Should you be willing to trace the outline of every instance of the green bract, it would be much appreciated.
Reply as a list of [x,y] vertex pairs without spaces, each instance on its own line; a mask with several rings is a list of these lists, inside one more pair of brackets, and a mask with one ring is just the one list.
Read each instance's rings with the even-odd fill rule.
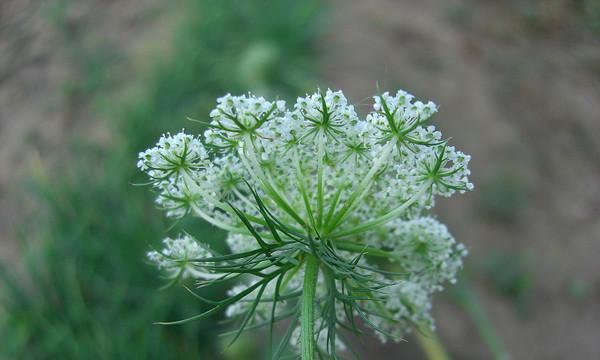
[[150,259],[174,278],[196,277],[200,287],[235,279],[238,283],[230,290],[228,298],[219,301],[204,299],[215,306],[209,311],[175,323],[199,319],[224,309],[229,317],[239,317],[239,328],[233,339],[246,329],[265,327],[272,329],[275,322],[286,320],[288,330],[278,345],[271,344],[272,356],[279,357],[288,342],[300,349],[303,359],[324,353],[335,358],[337,351],[348,348],[340,329],[349,329],[360,334],[358,323],[368,327],[383,340],[398,340],[413,327],[434,326],[429,314],[431,293],[441,289],[444,282],[453,281],[467,251],[456,243],[444,225],[427,215],[437,195],[447,196],[472,189],[467,166],[471,158],[449,145],[428,121],[437,111],[436,104],[413,101],[413,96],[403,91],[375,96],[373,110],[365,119],[360,119],[341,91],[328,91],[300,97],[292,109],[287,109],[283,101],[270,102],[260,97],[227,95],[218,99],[203,137],[186,134],[164,135],[154,147],[140,154],[138,167],[147,173],[158,192],[157,202],[170,217],[197,216],[229,233],[230,254],[217,254],[187,235],[175,240],[167,240],[163,251],[150,253]]

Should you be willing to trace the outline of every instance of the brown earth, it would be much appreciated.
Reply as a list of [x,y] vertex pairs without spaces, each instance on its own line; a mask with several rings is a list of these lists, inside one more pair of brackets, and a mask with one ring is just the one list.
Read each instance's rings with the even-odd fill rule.
[[96,105],[88,101],[101,86],[112,86],[118,89],[135,74],[131,69],[141,65],[131,63],[131,58],[139,58],[157,45],[147,46],[149,41],[163,38],[167,28],[164,24],[166,18],[157,0],[146,0],[133,2],[84,0],[75,2],[59,1],[44,2],[25,0],[9,0],[0,2],[0,261],[14,259],[17,252],[17,225],[28,209],[36,208],[23,190],[32,177],[45,176],[57,161],[63,162],[69,158],[66,143],[81,140],[99,144],[108,143],[110,136],[105,121],[98,121],[99,112],[92,109]]

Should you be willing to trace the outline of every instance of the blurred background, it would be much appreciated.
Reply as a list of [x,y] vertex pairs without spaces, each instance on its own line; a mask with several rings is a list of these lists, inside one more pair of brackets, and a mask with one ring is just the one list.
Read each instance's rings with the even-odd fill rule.
[[[203,311],[204,306],[179,287],[160,291],[165,282],[144,260],[145,252],[165,236],[170,224],[154,206],[151,192],[133,184],[142,180],[135,167],[137,153],[152,144],[161,133],[182,129],[200,133],[201,127],[185,118],[205,118],[219,95],[252,91],[261,95],[291,99],[317,88],[342,88],[364,115],[377,85],[386,90],[404,89],[441,106],[435,122],[458,147],[473,156],[471,168],[477,191],[440,202],[435,211],[471,252],[459,283],[436,298],[434,309],[440,339],[447,353],[454,359],[600,359],[600,59],[600,0],[357,0],[347,1],[176,0],[172,2],[107,0],[1,0],[0,5],[0,359],[260,359],[263,355],[261,332],[246,336],[224,353],[221,317],[174,327],[151,325],[155,321],[180,318]],[[382,346],[366,338],[359,346],[365,359],[426,358],[417,341],[410,336],[404,344]],[[183,228],[219,247],[224,235],[197,221],[186,221],[168,232],[176,233]],[[226,291],[216,288],[213,298]]]

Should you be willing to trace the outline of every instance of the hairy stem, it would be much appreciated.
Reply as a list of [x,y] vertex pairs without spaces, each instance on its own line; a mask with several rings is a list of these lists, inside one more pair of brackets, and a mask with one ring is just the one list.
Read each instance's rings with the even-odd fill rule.
[[301,336],[300,340],[301,344],[301,350],[302,360],[313,360],[315,353],[314,322],[314,314],[316,286],[318,276],[319,266],[317,258],[310,254],[307,259],[304,280],[304,286],[301,303]]

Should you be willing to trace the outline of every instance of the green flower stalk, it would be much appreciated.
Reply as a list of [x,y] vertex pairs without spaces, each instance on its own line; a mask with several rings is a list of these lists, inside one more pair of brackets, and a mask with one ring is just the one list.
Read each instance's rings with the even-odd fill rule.
[[[383,341],[397,341],[414,328],[434,327],[430,312],[432,294],[454,280],[467,250],[453,239],[446,227],[428,214],[438,194],[446,197],[472,189],[467,166],[470,158],[450,145],[428,120],[437,112],[436,104],[417,101],[405,91],[375,95],[372,112],[363,119],[358,116],[341,91],[328,91],[300,97],[290,110],[283,101],[268,101],[250,94],[242,96],[227,95],[218,99],[202,137],[184,133],[164,135],[153,148],[139,154],[138,167],[147,174],[158,195],[156,201],[169,217],[177,218],[192,215],[228,232],[229,254],[220,254],[186,234],[178,239],[166,239],[164,249],[150,252],[148,257],[172,279],[195,278],[199,288],[222,282],[236,282],[224,300],[205,299],[193,289],[189,289],[194,295],[215,306],[206,312],[167,325],[203,318],[220,311],[237,320],[240,327],[231,335],[234,342],[245,329],[269,328],[271,357],[279,358],[288,344],[299,350],[303,359],[325,356],[334,358],[351,346],[342,329],[359,334],[374,333]],[[278,344],[273,344],[273,329],[276,322],[286,323],[287,330]]]

